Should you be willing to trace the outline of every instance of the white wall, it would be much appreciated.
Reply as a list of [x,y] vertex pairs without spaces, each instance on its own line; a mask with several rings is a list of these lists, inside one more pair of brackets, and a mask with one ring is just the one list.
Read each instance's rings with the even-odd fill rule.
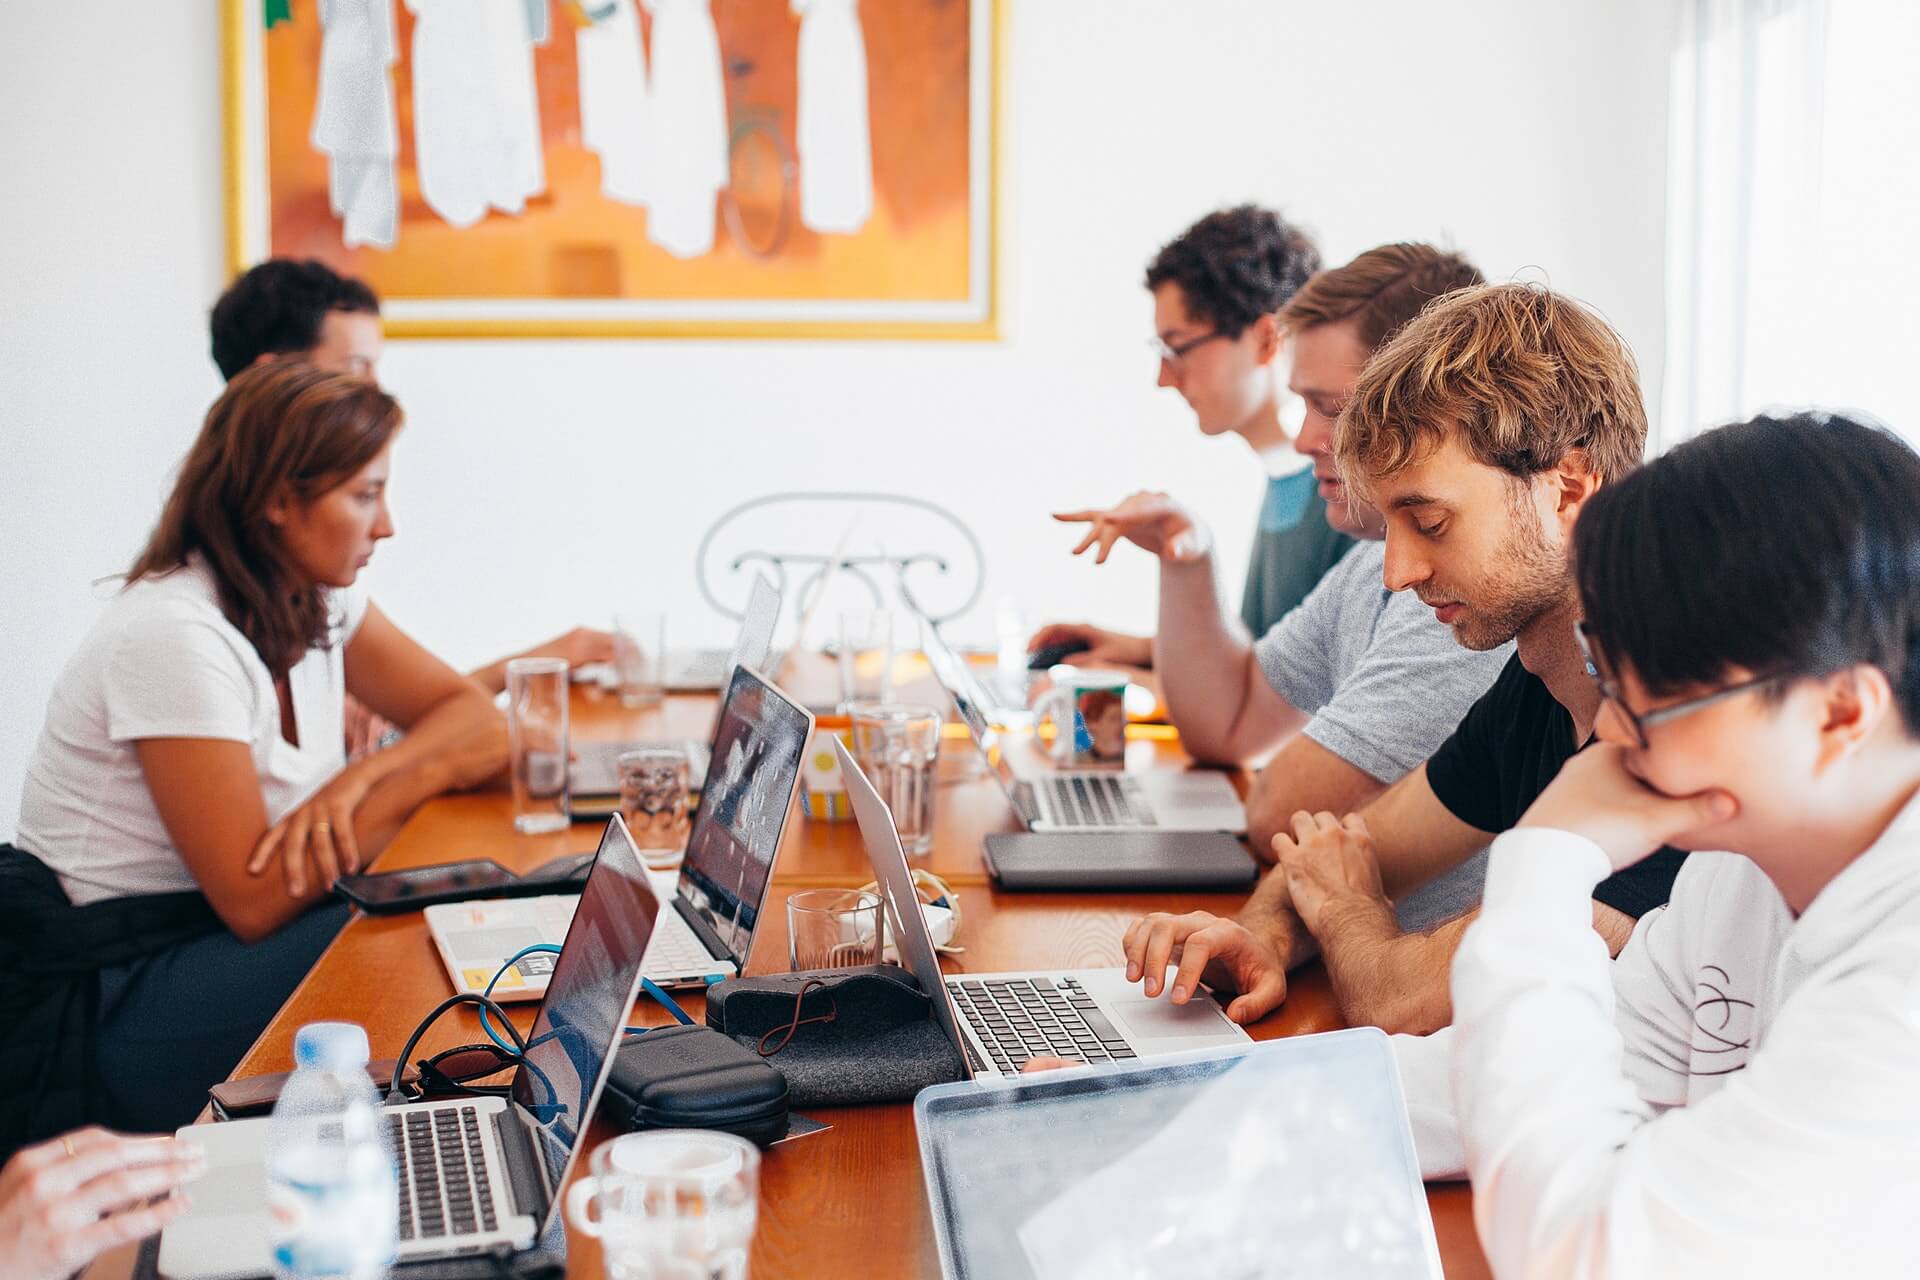
[[[450,659],[473,662],[606,612],[600,584],[648,565],[665,608],[709,637],[725,632],[697,601],[690,564],[697,534],[732,496],[807,486],[897,488],[949,503],[989,544],[989,597],[1015,595],[1031,618],[1088,616],[1143,628],[1152,619],[1153,579],[1143,556],[1122,554],[1099,572],[1064,556],[1070,537],[1045,519],[1048,508],[1116,499],[1137,486],[1167,487],[1215,518],[1237,582],[1261,477],[1236,441],[1201,441],[1173,392],[1156,392],[1141,267],[1158,245],[1208,208],[1248,199],[1275,203],[1316,231],[1330,262],[1387,239],[1446,238],[1498,278],[1522,272],[1594,302],[1634,344],[1658,404],[1667,31],[1662,0],[1449,0],[1449,4],[1278,0],[1011,0],[1007,341],[997,345],[615,342],[394,343],[381,372],[410,413],[393,490],[400,530],[369,572],[386,609]],[[54,674],[98,605],[88,580],[124,568],[155,515],[169,475],[219,384],[205,353],[204,312],[222,285],[218,41],[213,0],[78,0],[70,5],[8,4],[0,18],[0,598],[0,832],[11,832],[21,776]],[[991,631],[984,609],[961,638]]]

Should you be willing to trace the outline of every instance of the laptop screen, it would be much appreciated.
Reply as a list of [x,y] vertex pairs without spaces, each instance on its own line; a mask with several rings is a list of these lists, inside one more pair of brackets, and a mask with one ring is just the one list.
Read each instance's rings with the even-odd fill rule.
[[959,716],[999,782],[1018,811],[1017,790],[1020,781],[1008,759],[1002,738],[981,700],[980,685],[963,660],[952,650],[931,626],[923,629],[923,647],[936,678],[947,692]]
[[995,1087],[941,1085],[922,1091],[914,1105],[923,1168],[946,1277],[999,1280],[1140,1274],[1344,1276],[1397,1280],[1438,1280],[1442,1272],[1407,1113],[1388,1040],[1378,1029],[1362,1028],[1172,1056],[1118,1069],[1038,1073]]
[[728,680],[739,667],[765,668],[781,605],[781,593],[764,574],[756,574],[746,605],[727,670]]
[[678,893],[714,933],[736,963],[743,966],[758,920],[811,727],[811,716],[751,668],[741,667],[733,673],[713,736],[707,779],[691,828]]
[[528,1039],[525,1056],[513,1079],[512,1097],[534,1119],[533,1141],[556,1196],[602,1085],[639,986],[642,962],[661,907],[623,822],[616,816],[610,819]]

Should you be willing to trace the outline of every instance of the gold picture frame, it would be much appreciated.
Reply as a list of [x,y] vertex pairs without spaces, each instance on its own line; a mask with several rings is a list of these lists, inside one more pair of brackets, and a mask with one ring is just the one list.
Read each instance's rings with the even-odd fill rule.
[[[876,0],[865,29],[899,42],[919,35],[947,76],[887,75],[886,47],[874,83],[874,205],[890,214],[848,236],[816,236],[791,220],[792,123],[776,105],[745,126],[730,101],[731,163],[747,130],[757,129],[762,151],[784,150],[778,212],[792,252],[748,251],[742,206],[725,193],[711,264],[669,261],[643,242],[639,210],[593,209],[578,137],[548,123],[549,82],[567,74],[572,49],[539,50],[542,146],[555,193],[517,218],[494,214],[464,231],[440,225],[410,193],[406,106],[400,106],[400,229],[393,251],[324,243],[325,181],[314,196],[313,166],[326,164],[307,144],[312,88],[286,73],[279,99],[269,92],[269,63],[304,72],[303,58],[317,50],[319,0],[296,0],[288,17],[269,31],[260,0],[221,0],[226,239],[229,270],[236,275],[274,253],[317,258],[368,280],[382,294],[385,331],[397,338],[688,338],[997,341],[1001,335],[1004,206],[1003,145],[1009,0]],[[786,54],[788,0],[726,0],[721,33]],[[884,117],[896,132],[914,130],[906,145],[884,146],[880,107],[933,87],[944,89],[945,99]],[[918,14],[948,24],[964,2],[965,50],[903,27]],[[924,206],[941,199],[934,216],[891,216],[888,181]],[[583,259],[578,232],[562,230],[561,217],[592,214],[601,230]],[[396,86],[407,83],[406,34],[413,21],[403,0],[393,0],[402,37],[394,71]],[[787,73],[780,56],[757,60],[729,53],[727,76],[751,75],[761,65]],[[481,267],[448,264],[469,251],[457,237],[474,233],[487,258]],[[551,47],[566,42],[570,3],[554,0]],[[636,277],[671,282],[660,296],[607,285]],[[434,272],[456,272],[461,292],[436,295],[429,289]],[[964,176],[956,181],[955,115],[964,108]],[[778,296],[743,294],[763,267]],[[497,296],[484,290],[488,278],[518,281]],[[877,292],[835,296],[852,279]],[[589,270],[553,270],[568,254]],[[964,215],[964,255],[951,252]],[[527,288],[528,281],[562,280],[561,287]],[[274,190],[298,192],[275,209]],[[552,91],[564,103],[569,85]]]

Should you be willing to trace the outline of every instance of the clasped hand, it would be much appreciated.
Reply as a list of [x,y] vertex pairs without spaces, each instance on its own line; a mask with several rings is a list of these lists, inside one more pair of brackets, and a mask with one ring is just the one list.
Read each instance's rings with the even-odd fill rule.
[[1292,835],[1277,833],[1271,842],[1281,873],[1285,875],[1292,907],[1315,938],[1322,937],[1334,907],[1365,902],[1392,912],[1384,891],[1373,840],[1363,818],[1354,813],[1338,819],[1330,812],[1309,813],[1301,810],[1292,816]]
[[276,856],[280,859],[288,893],[295,898],[303,897],[311,883],[324,892],[342,875],[357,872],[362,864],[353,829],[355,813],[371,788],[372,780],[364,764],[351,764],[308,798],[270,826],[257,843],[246,865],[249,875],[261,875]]

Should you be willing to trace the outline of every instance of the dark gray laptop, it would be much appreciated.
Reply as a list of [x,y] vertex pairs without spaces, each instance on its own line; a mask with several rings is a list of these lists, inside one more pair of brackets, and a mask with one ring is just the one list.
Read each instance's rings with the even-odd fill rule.
[[1241,890],[1252,887],[1259,867],[1238,838],[1222,832],[1150,832],[1020,832],[987,835],[984,842],[985,862],[999,886],[1013,890]]

